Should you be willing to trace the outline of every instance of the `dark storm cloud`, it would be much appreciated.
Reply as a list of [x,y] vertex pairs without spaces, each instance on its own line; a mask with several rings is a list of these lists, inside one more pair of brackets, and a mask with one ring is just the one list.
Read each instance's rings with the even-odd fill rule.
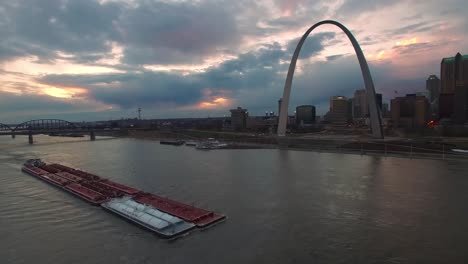
[[[129,108],[137,106],[151,106],[166,105],[185,106],[195,104],[203,99],[205,89],[209,89],[215,94],[219,91],[231,91],[234,97],[243,90],[252,90],[264,91],[274,87],[277,91],[281,85],[283,76],[277,73],[287,70],[288,65],[280,63],[289,59],[292,55],[296,42],[287,45],[288,49],[284,49],[277,43],[265,45],[257,51],[241,54],[237,59],[229,60],[216,67],[210,68],[205,73],[186,75],[146,71],[139,73],[126,73],[91,75],[49,75],[39,78],[38,81],[45,84],[88,88],[90,97],[107,104],[118,105],[123,108]],[[323,42],[333,37],[334,33],[321,33],[313,36],[307,41],[304,47],[304,57],[308,57],[324,49]],[[100,84],[109,84],[110,87],[104,87]]]
[[83,109],[83,106],[78,106],[66,100],[56,98],[44,95],[28,94],[27,96],[23,95],[17,95],[5,92],[0,92],[0,113],[11,112],[32,112],[36,111],[40,112],[49,111],[68,111],[72,110]]
[[223,49],[237,45],[241,39],[233,17],[222,4],[214,2],[190,3],[143,2],[137,8],[126,12],[122,18],[119,26],[124,33],[123,36],[125,44],[125,62],[132,64],[164,64],[189,63],[200,62],[203,57],[210,54],[215,54]]
[[[301,49],[300,56],[301,58],[305,58],[310,57],[321,51],[323,48],[322,41],[329,40],[333,39],[335,37],[335,33],[333,32],[322,32],[324,33],[320,33],[314,34],[309,36],[304,43],[302,48]],[[293,53],[299,41],[299,37],[298,39],[291,41],[288,45],[288,50]]]
[[118,4],[109,2],[103,4],[90,0],[71,1],[57,0],[32,0],[30,1],[18,1],[12,2],[4,1],[1,5],[5,17],[0,24],[0,34],[9,37],[0,39],[0,58],[9,58],[28,55],[38,56],[40,60],[54,59],[57,51],[76,54],[92,52],[104,52],[109,50],[107,40],[118,39],[118,33],[112,23],[118,18],[121,8]]
[[22,56],[37,56],[40,62],[48,62],[60,57],[58,51],[75,55],[67,60],[79,63],[87,63],[94,62],[109,55],[112,41],[118,43],[124,48],[124,62],[130,64],[155,64],[198,63],[206,56],[215,54],[238,44],[241,39],[232,12],[221,2],[184,3],[157,1],[143,1],[134,6],[119,2],[106,1],[102,3],[92,0],[69,1],[63,0],[24,0],[13,3],[6,1],[0,4],[0,35],[9,37],[0,39],[0,61]]

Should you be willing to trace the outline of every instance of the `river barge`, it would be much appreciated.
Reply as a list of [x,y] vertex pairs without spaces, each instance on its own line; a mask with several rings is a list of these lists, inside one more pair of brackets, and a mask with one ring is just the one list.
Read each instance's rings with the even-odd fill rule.
[[183,140],[162,140],[161,139],[160,144],[171,145],[180,146],[184,144],[186,142]]
[[60,164],[47,164],[38,159],[33,159],[25,162],[22,171],[57,187],[84,200],[93,205],[97,205],[106,210],[143,227],[165,238],[173,238],[197,228],[205,228],[213,224],[220,222],[225,219],[224,215],[178,202],[155,194],[144,192],[138,189],[118,183],[91,173],[76,169]]

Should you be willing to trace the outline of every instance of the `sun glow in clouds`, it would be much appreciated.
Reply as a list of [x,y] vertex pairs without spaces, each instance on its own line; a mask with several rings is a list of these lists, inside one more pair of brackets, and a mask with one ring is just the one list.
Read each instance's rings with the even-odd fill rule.
[[220,107],[224,107],[228,105],[229,105],[229,99],[221,97],[217,97],[210,101],[206,101],[200,102],[197,106],[197,108],[203,109],[207,109]]
[[78,95],[85,94],[87,90],[80,88],[68,88],[48,87],[44,87],[42,90],[43,93],[50,96],[60,98],[65,98],[69,99],[77,96]]
[[418,41],[416,37],[409,39],[396,42],[396,46],[406,46],[418,43]]

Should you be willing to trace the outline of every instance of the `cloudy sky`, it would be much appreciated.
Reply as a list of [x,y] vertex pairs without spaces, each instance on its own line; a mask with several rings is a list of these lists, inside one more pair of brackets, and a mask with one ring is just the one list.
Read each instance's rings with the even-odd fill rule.
[[[370,65],[377,92],[383,93],[386,102],[397,93],[424,91],[426,78],[431,74],[439,75],[441,58],[468,53],[468,6],[465,0],[315,0],[235,0],[152,0],[19,0],[0,2],[0,123],[16,123],[35,118],[61,118],[73,121],[135,117],[140,106],[144,118],[224,116],[229,114],[229,109],[238,106],[248,108],[251,114],[260,115],[267,111],[277,111],[277,100],[281,97],[288,65],[299,38],[312,24],[325,19],[333,19],[341,22],[351,30],[360,44]],[[354,90],[364,88],[357,60],[346,36],[331,25],[325,25],[313,32],[303,47],[294,79],[290,105],[315,104],[320,115],[328,109],[328,98],[333,95],[351,96]]]

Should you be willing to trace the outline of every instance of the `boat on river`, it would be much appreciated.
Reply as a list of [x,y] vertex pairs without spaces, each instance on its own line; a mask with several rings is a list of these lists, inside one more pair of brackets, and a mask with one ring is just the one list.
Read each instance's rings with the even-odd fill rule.
[[228,144],[220,142],[217,140],[213,138],[208,138],[207,140],[199,142],[196,146],[196,149],[205,150],[216,149],[220,149],[228,147]]
[[182,140],[162,140],[161,139],[160,144],[173,145],[179,146],[184,144],[186,142]]
[[189,231],[196,228],[204,228],[216,223],[220,222],[226,218],[224,215],[178,202],[155,194],[145,192],[141,190],[119,183],[107,179],[94,174],[60,164],[47,164],[39,159],[32,159],[27,161],[23,164],[22,171],[55,186],[88,202],[93,205],[97,205],[106,210],[124,218],[149,230],[165,238],[171,238],[176,237]]
[[190,140],[186,142],[185,145],[188,146],[195,146],[199,143],[196,141]]

